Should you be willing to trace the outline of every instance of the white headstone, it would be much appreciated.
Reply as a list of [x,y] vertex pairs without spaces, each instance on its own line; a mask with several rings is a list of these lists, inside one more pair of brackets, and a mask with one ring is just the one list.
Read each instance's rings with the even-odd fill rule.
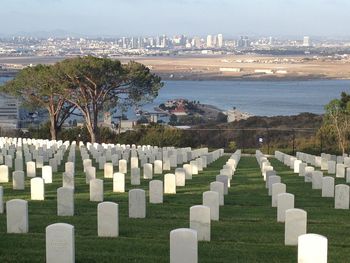
[[144,190],[140,189],[134,189],[130,190],[128,195],[129,197],[129,218],[145,218],[146,216],[146,195]]
[[335,186],[335,209],[349,209],[349,186],[344,184],[339,184]]
[[62,186],[67,188],[71,188],[74,189],[75,187],[75,183],[73,175],[69,173],[65,172],[64,172],[62,176],[63,180],[63,182]]
[[68,173],[73,174],[71,175],[75,176],[75,166],[74,162],[68,162],[66,163],[65,164],[65,172]]
[[153,177],[153,167],[151,163],[147,163],[143,165],[143,178],[146,179],[152,179]]
[[279,176],[270,176],[269,178],[268,191],[268,195],[271,196],[272,196],[272,185],[276,183],[281,183],[281,177]]
[[103,202],[104,195],[103,193],[104,189],[103,184],[103,180],[99,179],[92,179],[90,182],[90,201],[99,202]]
[[190,228],[197,231],[197,235],[198,241],[210,241],[211,233],[210,234],[211,227],[211,223],[210,208],[206,206],[200,205],[195,205],[190,208]]
[[323,177],[323,172],[319,171],[314,171],[312,174],[312,189],[322,189]]
[[96,179],[96,168],[92,166],[88,167],[86,169],[86,183],[89,184],[91,180]]
[[227,195],[228,193],[228,189],[230,182],[229,182],[230,180],[228,176],[224,175],[217,175],[216,177],[216,181],[221,182],[224,184],[224,195]]
[[149,202],[155,204],[163,203],[163,182],[159,180],[153,180],[149,182]]
[[190,165],[192,166],[192,175],[198,175],[199,169],[198,171],[198,166],[197,161],[190,161]]
[[130,166],[131,164],[131,169],[136,168],[138,168],[138,163],[139,159],[136,157],[131,157]]
[[189,164],[184,164],[183,167],[185,170],[185,176],[186,180],[191,180],[192,178],[192,166]]
[[278,195],[284,193],[286,193],[286,185],[282,183],[276,183],[272,185],[272,207],[277,207],[277,203]]
[[313,173],[315,170],[315,168],[311,166],[307,166],[306,168],[305,166],[305,174],[304,181],[307,182],[312,182],[312,177]]
[[31,200],[44,200],[45,193],[44,186],[44,181],[43,179],[39,177],[35,177],[30,180],[31,188]]
[[277,196],[277,222],[285,222],[285,214],[288,209],[290,209],[294,208],[294,201],[295,199],[293,194],[287,193],[282,193]]
[[127,160],[122,159],[120,160],[119,161],[119,172],[125,174],[127,173]]
[[57,215],[60,216],[74,216],[74,190],[75,189],[71,188],[62,187],[57,189]]
[[164,193],[167,194],[176,194],[176,181],[175,174],[171,174],[169,173],[164,175]]
[[28,233],[29,226],[28,219],[28,202],[24,200],[18,199],[13,199],[11,200],[6,202],[7,225],[7,233]]
[[214,191],[218,193],[219,195],[219,202],[220,206],[223,206],[224,204],[224,184],[221,182],[211,182],[210,185],[210,191]]
[[118,237],[119,235],[119,215],[118,204],[111,202],[103,202],[98,204],[97,211],[98,234],[98,236],[103,237]]
[[49,184],[52,183],[52,167],[50,166],[43,166],[42,169],[42,177],[44,180],[45,184]]
[[205,192],[204,192],[202,197],[203,199],[203,205],[209,207],[210,209],[210,214],[211,220],[218,221],[219,219],[219,205],[220,207],[219,200],[219,196],[218,192],[212,191],[207,191]]
[[334,197],[335,185],[335,181],[333,177],[327,176],[328,177],[323,177],[322,186],[322,197]]
[[175,229],[170,232],[170,263],[198,263],[198,243],[197,232],[191,229],[181,228],[179,229]]
[[46,227],[46,263],[75,263],[75,243],[74,226],[68,224],[62,223],[56,223]]
[[114,173],[113,178],[113,192],[125,193],[125,175],[122,173],[121,173],[117,172],[119,173]]
[[15,170],[18,171],[23,171],[23,159],[21,158],[16,158],[15,161]]
[[104,178],[113,178],[113,165],[112,163],[108,163],[108,162],[104,164]]
[[176,168],[175,171],[176,182],[176,186],[185,186],[186,174],[185,169],[183,168]]
[[298,237],[298,263],[327,263],[328,245],[328,241],[326,237],[316,234],[305,234]]
[[36,163],[32,161],[30,161],[26,163],[27,178],[28,177],[35,177],[36,175]]
[[154,174],[162,174],[163,170],[162,165],[162,161],[160,160],[155,160],[154,165]]
[[294,209],[290,209],[286,210],[285,217],[285,245],[290,245],[294,246],[298,244],[298,237],[301,235],[306,234],[307,230],[307,212],[301,209],[296,209],[295,207]]
[[339,162],[336,166],[336,177],[339,178],[345,178],[346,172],[345,173],[346,169],[345,171],[346,168],[344,164],[339,164]]
[[12,176],[13,182],[13,189],[16,190],[24,190],[25,188],[25,176],[23,171],[14,171]]
[[136,167],[137,168],[131,168],[131,185],[139,185],[141,184],[140,179],[140,168]]
[[0,183],[5,183],[9,182],[9,169],[7,165],[0,165]]
[[328,174],[336,174],[336,162],[334,161],[328,161]]

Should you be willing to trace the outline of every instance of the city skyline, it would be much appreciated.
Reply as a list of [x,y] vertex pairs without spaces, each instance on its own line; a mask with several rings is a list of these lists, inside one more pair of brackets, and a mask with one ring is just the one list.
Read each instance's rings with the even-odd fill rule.
[[0,23],[7,26],[1,29],[0,35],[4,36],[15,35],[22,33],[31,33],[50,32],[58,30],[73,34],[92,36],[108,36],[159,35],[164,34],[173,35],[180,34],[204,36],[211,34],[217,34],[221,33],[228,37],[239,35],[303,36],[307,35],[314,36],[343,37],[350,36],[346,26],[350,21],[347,11],[350,7],[350,2],[343,0],[288,0],[282,1],[264,0],[251,0],[247,1],[227,0],[212,1],[206,0],[182,0],[178,1],[158,0],[153,1],[129,0],[121,0],[117,1],[107,0],[98,1],[94,0],[75,0],[71,1],[65,0],[33,0],[29,2],[22,0],[4,0],[1,5],[0,14]]

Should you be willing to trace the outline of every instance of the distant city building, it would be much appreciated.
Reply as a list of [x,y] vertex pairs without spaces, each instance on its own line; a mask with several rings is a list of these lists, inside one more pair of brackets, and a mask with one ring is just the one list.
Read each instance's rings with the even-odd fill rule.
[[206,44],[207,48],[209,48],[213,47],[213,39],[212,35],[208,35],[207,37],[207,41]]
[[304,36],[303,41],[303,46],[306,47],[310,47],[311,45],[310,37],[308,36]]
[[217,38],[218,38],[218,47],[221,48],[223,47],[223,35],[221,34],[219,34]]
[[240,48],[247,48],[251,46],[251,42],[247,36],[241,36],[239,40],[237,42],[237,47]]
[[18,127],[19,117],[19,111],[18,102],[16,98],[9,96],[5,94],[0,94],[0,127],[3,128],[16,128]]
[[192,44],[194,47],[199,49],[199,47],[200,49],[202,45],[200,37],[194,37],[192,42],[194,42]]

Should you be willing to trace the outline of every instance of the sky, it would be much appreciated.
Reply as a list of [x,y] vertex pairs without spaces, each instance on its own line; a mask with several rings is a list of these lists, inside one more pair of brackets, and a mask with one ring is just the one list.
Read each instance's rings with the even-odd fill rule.
[[179,34],[204,36],[208,34],[216,34],[220,33],[230,37],[241,35],[288,36],[302,36],[306,35],[330,37],[339,36],[350,36],[350,0],[0,0],[0,35],[14,35],[25,32],[30,33],[45,31],[51,32],[58,30],[89,36],[129,36],[148,35],[153,36],[161,34],[173,35]]

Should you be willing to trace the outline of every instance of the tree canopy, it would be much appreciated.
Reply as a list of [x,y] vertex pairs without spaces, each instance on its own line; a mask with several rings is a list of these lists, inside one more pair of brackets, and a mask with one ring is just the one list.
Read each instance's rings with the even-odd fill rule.
[[349,145],[350,125],[350,95],[344,92],[342,92],[340,99],[334,99],[324,107],[326,112],[324,118],[324,125],[323,130],[325,130],[325,127],[329,127],[336,135],[337,140],[338,144],[340,150],[344,153],[348,150]]
[[125,108],[135,105],[151,101],[158,95],[158,91],[163,85],[161,78],[150,72],[149,68],[141,64],[132,61],[124,65],[118,60],[88,56],[86,57],[80,57],[64,60],[53,65],[40,65],[23,69],[14,79],[2,87],[2,91],[17,96],[28,105],[47,109],[50,117],[52,139],[56,139],[57,132],[68,117],[72,114],[75,109],[79,110],[84,118],[92,142],[98,141],[98,128],[99,114],[108,111],[113,112],[120,108]]
[[58,130],[60,129],[65,121],[75,109],[75,106],[67,102],[66,98],[70,95],[66,85],[62,80],[55,66],[38,65],[34,67],[28,67],[20,71],[16,77],[1,87],[1,91],[17,97],[23,104],[25,106],[32,109],[44,108],[48,111],[50,119],[50,130],[52,139],[56,139]]

